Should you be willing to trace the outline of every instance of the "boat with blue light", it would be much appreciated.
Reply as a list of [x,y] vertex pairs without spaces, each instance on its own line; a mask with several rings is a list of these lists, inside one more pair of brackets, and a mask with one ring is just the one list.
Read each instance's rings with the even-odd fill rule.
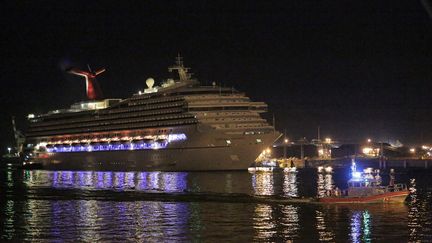
[[352,177],[348,182],[348,189],[344,191],[334,190],[326,196],[318,199],[319,202],[324,203],[349,203],[353,204],[366,203],[404,203],[410,192],[405,184],[394,184],[394,175],[390,174],[390,182],[388,186],[381,186],[381,179],[379,175],[379,171],[374,171],[370,168],[365,169],[364,172],[357,171],[355,162],[353,161],[351,166],[352,172]]

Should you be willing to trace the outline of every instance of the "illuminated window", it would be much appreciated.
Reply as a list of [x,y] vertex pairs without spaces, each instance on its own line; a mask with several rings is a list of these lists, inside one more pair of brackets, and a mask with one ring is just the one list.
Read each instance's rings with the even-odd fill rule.
[[261,143],[262,141],[262,140],[258,138],[259,139],[256,139],[257,144],[258,143]]
[[229,145],[231,145],[231,140],[226,140],[226,143]]

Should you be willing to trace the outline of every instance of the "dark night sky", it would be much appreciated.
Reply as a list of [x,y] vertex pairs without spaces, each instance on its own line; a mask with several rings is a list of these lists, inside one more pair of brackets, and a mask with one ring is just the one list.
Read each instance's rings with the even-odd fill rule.
[[84,98],[84,81],[66,74],[61,68],[72,65],[83,67],[88,63],[95,68],[106,67],[107,71],[98,79],[106,96],[125,98],[145,86],[145,78],[152,76],[158,81],[168,76],[166,68],[171,64],[179,51],[184,57],[185,62],[202,82],[209,84],[213,81],[244,91],[255,100],[268,102],[271,113],[275,113],[277,128],[282,131],[285,127],[290,138],[315,137],[317,125],[321,126],[322,135],[344,140],[355,140],[369,137],[379,140],[398,139],[404,143],[432,142],[431,120],[432,116],[432,22],[420,1],[413,0],[369,1],[315,1],[294,0],[282,2],[262,1],[257,3],[253,1],[219,3],[212,1],[144,1],[140,4],[125,4],[123,0],[114,5],[104,2],[48,1],[12,1],[2,4],[1,13],[1,96],[0,132],[2,149],[13,142],[9,116],[17,116],[19,128],[24,128],[26,115],[65,107]]

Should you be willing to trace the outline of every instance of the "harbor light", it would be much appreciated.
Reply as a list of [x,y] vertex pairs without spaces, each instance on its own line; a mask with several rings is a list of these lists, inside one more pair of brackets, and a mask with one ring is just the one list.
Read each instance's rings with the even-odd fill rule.
[[378,156],[380,152],[380,149],[378,148],[367,147],[363,147],[362,150],[363,154],[370,156]]
[[286,144],[290,141],[287,139],[285,139],[284,142]]
[[368,143],[371,143],[372,140],[369,138],[367,140]]
[[408,150],[412,153],[415,153],[416,151],[416,149],[414,148],[410,148],[410,150]]

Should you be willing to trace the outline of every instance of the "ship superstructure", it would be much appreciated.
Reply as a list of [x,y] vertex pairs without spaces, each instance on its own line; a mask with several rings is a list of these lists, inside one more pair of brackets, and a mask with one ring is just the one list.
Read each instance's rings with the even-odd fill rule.
[[252,101],[244,94],[233,89],[217,86],[201,86],[197,80],[192,78],[188,68],[184,67],[181,58],[178,57],[175,65],[169,68],[169,72],[176,72],[179,79],[168,79],[158,87],[154,87],[154,80],[150,78],[146,81],[148,87],[129,98],[121,100],[117,99],[95,100],[74,104],[70,109],[51,112],[47,114],[30,116],[30,126],[27,134],[27,148],[34,148],[26,163],[38,163],[49,169],[143,170],[180,171],[207,170],[245,170],[266,147],[271,146],[275,139],[280,135],[260,114],[267,111],[266,103]]

